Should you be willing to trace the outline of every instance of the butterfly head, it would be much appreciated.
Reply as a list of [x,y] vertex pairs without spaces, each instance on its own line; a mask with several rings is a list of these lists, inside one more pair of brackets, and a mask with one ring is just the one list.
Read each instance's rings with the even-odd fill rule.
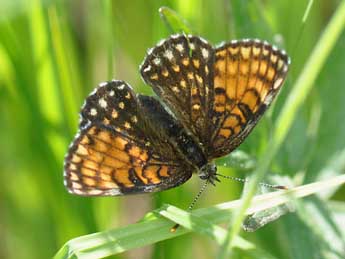
[[219,181],[219,180],[216,175],[217,170],[217,166],[213,163],[208,163],[203,166],[202,166],[198,172],[199,177],[200,179],[209,181],[211,184],[215,185],[215,181]]

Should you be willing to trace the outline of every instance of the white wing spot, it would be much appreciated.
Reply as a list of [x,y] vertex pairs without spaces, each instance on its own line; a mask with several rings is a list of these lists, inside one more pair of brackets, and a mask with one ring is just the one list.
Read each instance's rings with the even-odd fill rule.
[[209,56],[209,51],[207,49],[203,48],[202,49],[202,54],[205,59],[207,59]]
[[283,80],[283,78],[279,77],[281,78],[278,78],[275,82],[273,86],[273,90],[274,89],[280,88],[279,87],[281,84]]
[[158,64],[159,66],[161,62],[160,58],[156,57],[158,58],[153,59],[153,63],[158,66]]
[[172,60],[174,56],[171,50],[170,51],[169,49],[165,51],[164,55],[170,62]]
[[104,191],[96,189],[91,189],[93,190],[87,190],[87,192],[86,190],[87,194],[92,195],[99,195]]
[[91,116],[96,116],[97,114],[97,110],[95,108],[91,108],[90,113]]
[[102,108],[106,108],[107,106],[107,102],[103,99],[105,98],[101,98],[100,100],[99,98],[99,104]]
[[182,43],[178,44],[177,43],[176,48],[180,53],[184,51],[184,48],[182,44],[180,44]]
[[77,189],[82,189],[82,185],[76,182],[73,182],[71,183],[73,191],[74,192],[78,193],[79,190]]
[[119,86],[118,87],[119,90],[123,90],[125,88],[125,84],[122,84]]
[[151,70],[151,66],[149,65],[142,71],[147,72]]
[[114,91],[112,90],[109,92],[109,96],[114,96]]
[[153,48],[151,48],[147,50],[147,54],[150,55],[152,54],[153,50]]
[[272,102],[273,98],[273,94],[271,93],[267,95],[264,101],[264,104],[267,105],[268,105]]
[[189,43],[190,49],[195,50],[195,46],[194,43],[190,43],[190,45]]

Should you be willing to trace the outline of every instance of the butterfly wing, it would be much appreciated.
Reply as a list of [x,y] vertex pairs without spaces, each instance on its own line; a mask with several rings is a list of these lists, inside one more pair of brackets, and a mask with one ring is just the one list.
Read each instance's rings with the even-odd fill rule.
[[87,99],[81,111],[80,132],[72,143],[66,156],[64,169],[65,185],[69,192],[80,195],[92,196],[117,195],[130,194],[159,191],[171,188],[181,184],[189,179],[192,174],[192,170],[188,164],[176,154],[172,145],[166,141],[165,136],[153,130],[152,121],[147,121],[143,115],[141,103],[129,85],[122,81],[111,81],[100,85]]
[[214,74],[214,100],[212,109],[209,112],[209,117],[212,122],[211,147],[209,147],[208,158],[214,158],[223,156],[229,153],[237,147],[249,134],[279,91],[288,71],[289,59],[285,52],[281,51],[265,42],[254,40],[243,40],[241,41],[233,41],[220,47],[215,50],[215,61],[213,66]]
[[194,36],[176,35],[160,43],[154,48],[148,51],[148,54],[141,66],[141,74],[145,82],[151,86],[155,92],[165,103],[183,125],[187,129],[191,132],[196,139],[197,143],[207,144],[209,141],[208,112],[213,96],[212,85],[213,87],[212,74],[213,54],[214,50],[205,40]]

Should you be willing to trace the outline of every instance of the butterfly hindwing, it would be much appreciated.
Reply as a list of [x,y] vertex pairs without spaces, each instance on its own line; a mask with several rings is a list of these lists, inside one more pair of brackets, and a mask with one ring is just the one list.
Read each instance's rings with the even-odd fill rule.
[[[172,146],[164,139],[160,138],[161,134],[155,134],[149,126],[141,111],[141,105],[130,86],[121,81],[112,81],[101,84],[87,99],[81,113],[80,131],[70,147],[65,160],[65,184],[68,190],[72,193],[91,196],[96,195],[118,195],[159,191],[177,186],[189,179],[192,173],[180,158],[176,157]],[[158,147],[164,145],[164,149]]]

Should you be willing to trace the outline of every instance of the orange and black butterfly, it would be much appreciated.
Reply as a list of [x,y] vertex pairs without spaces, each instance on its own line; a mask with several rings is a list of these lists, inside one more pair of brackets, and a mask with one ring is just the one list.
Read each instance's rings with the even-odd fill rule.
[[80,195],[92,196],[97,195],[122,195],[160,191],[175,187],[187,181],[195,171],[199,177],[212,183],[216,180],[216,167],[212,161],[231,152],[240,145],[256,124],[279,91],[288,71],[289,59],[285,52],[265,42],[257,40],[245,40],[233,41],[214,48],[206,41],[197,36],[174,35],[150,49],[140,69],[144,81],[151,86],[159,98],[137,94],[133,90],[126,82],[114,80],[100,84],[87,99],[81,111],[80,130],[69,149],[64,165],[65,185],[69,192]]

